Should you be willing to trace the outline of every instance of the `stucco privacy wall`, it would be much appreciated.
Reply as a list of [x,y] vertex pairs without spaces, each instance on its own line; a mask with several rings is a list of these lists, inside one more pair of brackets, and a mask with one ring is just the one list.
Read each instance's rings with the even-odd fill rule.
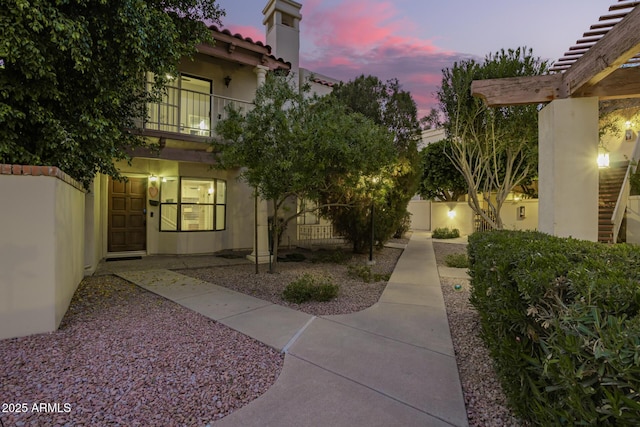
[[[438,228],[457,228],[463,236],[474,232],[474,214],[467,202],[436,202],[421,200],[413,200],[409,202],[408,210],[411,214],[411,230],[434,230]],[[521,200],[509,200],[504,203],[501,212],[504,229],[513,230],[536,230],[538,222],[538,199],[523,199]],[[450,211],[456,212],[452,219],[449,215]]]
[[58,327],[83,276],[84,262],[84,212],[85,194],[79,185],[55,167],[0,165],[0,198],[3,202],[0,217],[0,339],[53,331]]
[[410,228],[413,230],[431,230],[431,201],[425,200],[411,200],[408,205],[407,209],[411,216],[410,218],[411,224]]

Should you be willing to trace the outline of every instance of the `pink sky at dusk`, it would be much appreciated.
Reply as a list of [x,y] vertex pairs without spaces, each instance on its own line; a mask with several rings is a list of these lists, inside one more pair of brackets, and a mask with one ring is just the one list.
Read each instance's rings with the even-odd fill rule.
[[[601,16],[608,12],[608,7],[616,0],[539,0],[532,2],[501,0],[482,2],[475,0],[441,1],[405,0],[298,0],[302,5],[300,67],[347,82],[360,75],[375,75],[384,81],[396,77],[404,89],[410,92],[418,105],[419,117],[426,115],[430,108],[438,106],[434,95],[441,83],[442,69],[452,67],[454,62],[469,58],[482,59],[488,54],[499,50],[524,46],[531,48],[536,56],[555,61]],[[268,0],[216,0],[227,13],[222,20],[223,27],[247,37],[265,42],[262,11]]]

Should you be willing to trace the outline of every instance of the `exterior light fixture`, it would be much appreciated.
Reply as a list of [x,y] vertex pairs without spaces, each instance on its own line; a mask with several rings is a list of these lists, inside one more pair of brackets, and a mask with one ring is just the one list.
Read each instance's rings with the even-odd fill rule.
[[455,218],[456,217],[456,213],[453,209],[448,211],[447,216],[451,219]]
[[599,168],[608,168],[610,165],[610,157],[608,152],[604,150],[600,150],[599,154],[598,152],[597,163]]
[[634,124],[630,121],[626,121],[625,124],[625,141],[632,141],[634,136],[634,132],[632,128]]
[[228,76],[225,76],[223,80],[226,87],[228,88],[232,79],[231,76],[227,75]]

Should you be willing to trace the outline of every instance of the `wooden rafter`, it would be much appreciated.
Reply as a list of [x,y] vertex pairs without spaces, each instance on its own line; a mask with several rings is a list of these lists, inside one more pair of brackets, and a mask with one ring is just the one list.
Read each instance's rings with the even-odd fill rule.
[[636,7],[621,21],[606,34],[563,74],[563,89],[562,97],[569,97],[593,86],[612,73],[640,51],[640,12],[640,8]]

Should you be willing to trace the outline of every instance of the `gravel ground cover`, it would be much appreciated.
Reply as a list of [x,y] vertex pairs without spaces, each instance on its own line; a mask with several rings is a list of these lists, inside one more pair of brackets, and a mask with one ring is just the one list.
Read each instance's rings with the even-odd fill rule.
[[[525,425],[512,415],[506,404],[506,400],[492,365],[491,358],[479,335],[480,327],[480,320],[478,314],[469,302],[470,293],[469,280],[441,277],[441,285],[446,307],[449,324],[465,400],[470,427],[517,427]],[[450,254],[466,254],[466,244],[456,244],[434,241],[433,245],[437,264],[445,266],[445,257]],[[462,285],[460,290],[455,290],[455,285]]]
[[113,276],[88,277],[80,284],[60,328],[56,332],[0,341],[0,402],[3,406],[0,415],[4,427],[32,426],[204,426],[242,406],[265,392],[275,381],[281,370],[284,357],[275,350],[227,327]]
[[[382,275],[383,279],[367,283],[353,272],[354,267],[364,267],[369,257],[365,254],[352,254],[345,251],[344,255],[351,258],[341,263],[333,263],[317,261],[329,256],[328,252],[296,251],[282,251],[283,258],[289,253],[298,253],[305,256],[305,260],[300,262],[278,262],[276,273],[270,274],[266,265],[260,267],[260,274],[255,274],[255,265],[240,265],[212,268],[181,270],[179,272],[196,278],[265,300],[313,315],[328,315],[353,313],[369,307],[378,301],[403,249],[385,248],[374,253],[375,264],[370,267],[372,275]],[[290,303],[284,300],[281,295],[287,285],[306,273],[329,278],[341,287],[337,298],[327,302]]]
[[[205,426],[243,406],[263,393],[274,383],[282,368],[283,356],[274,350],[233,330],[113,276],[87,277],[79,287],[59,330],[53,333],[0,341],[0,404],[8,404],[0,418],[5,426]],[[250,265],[179,271],[266,300],[316,315],[341,314],[359,311],[377,302],[386,285],[386,279],[368,283],[350,273],[349,264],[365,265],[367,255],[358,255],[343,264],[304,261],[280,263],[278,274],[265,274],[265,267],[258,276]],[[441,282],[466,403],[470,426],[522,426],[509,412],[486,350],[479,337],[479,318],[468,302],[469,290],[467,280],[443,278]],[[284,286],[304,273],[320,274],[332,277],[341,287],[339,297],[330,303],[288,304],[280,296]],[[392,272],[402,249],[386,248],[374,254],[376,263],[371,269],[373,273],[384,276]],[[443,265],[446,254],[466,252],[466,245],[433,241],[437,263]],[[40,412],[34,411],[34,404],[54,404]],[[463,284],[462,290],[454,291],[454,284]]]

